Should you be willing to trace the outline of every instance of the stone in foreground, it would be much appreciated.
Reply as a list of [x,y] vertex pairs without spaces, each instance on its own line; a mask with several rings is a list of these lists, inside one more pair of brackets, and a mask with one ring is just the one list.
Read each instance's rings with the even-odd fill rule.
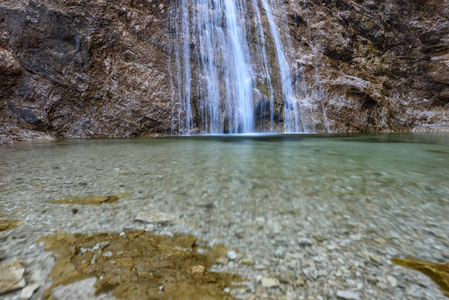
[[263,277],[262,282],[263,287],[270,288],[278,287],[279,285],[280,284],[278,279],[272,278],[264,278]]
[[23,222],[19,220],[0,220],[0,232],[3,231],[11,230],[16,228],[24,224],[23,223]]
[[12,261],[14,262],[9,262],[0,266],[0,295],[6,293],[25,287],[25,281],[23,277],[25,270],[22,264],[22,262],[18,261]]
[[135,219],[136,221],[140,221],[145,223],[156,224],[164,224],[172,222],[177,220],[178,218],[177,216],[165,213],[159,213],[147,211],[143,211],[143,212],[138,213]]
[[419,271],[430,277],[435,283],[437,283],[447,297],[449,297],[449,262],[439,264],[420,260],[415,258],[407,258],[403,259],[397,258],[393,258],[392,262],[398,265]]
[[339,290],[338,292],[337,290],[337,298],[341,299],[352,300],[359,300],[360,298],[358,294],[350,291],[343,291]]
[[103,203],[108,204],[114,204],[118,202],[119,197],[112,195],[114,196],[98,196],[100,197],[94,196],[74,196],[68,197],[63,199],[50,201],[50,203],[55,204],[68,204],[89,205],[95,205],[97,206],[103,204]]
[[40,286],[39,284],[35,283],[33,284],[28,285],[24,288],[23,288],[19,296],[19,300],[27,300],[31,298],[34,293]]

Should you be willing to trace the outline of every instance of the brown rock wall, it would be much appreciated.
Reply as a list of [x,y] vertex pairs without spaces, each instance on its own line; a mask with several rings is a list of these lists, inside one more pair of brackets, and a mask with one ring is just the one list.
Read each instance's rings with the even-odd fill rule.
[[[328,0],[310,1],[297,0],[289,2],[289,24],[296,37],[294,46],[297,59],[306,65],[308,81],[312,83],[317,71],[312,66],[318,64],[326,110],[331,128],[335,131],[365,132],[422,130],[431,131],[448,131],[449,87],[449,2],[444,0],[426,1],[415,0],[387,1],[374,0],[370,1]],[[307,31],[310,23],[310,37]]]
[[[122,137],[164,132],[170,125],[171,102],[168,79],[166,46],[162,41],[166,32],[165,16],[169,1],[122,1],[117,0],[99,1],[21,1],[13,5],[10,1],[0,1],[0,29],[3,34],[0,38],[0,47],[8,50],[20,66],[22,78],[11,95],[1,97],[1,116],[14,115],[11,120],[3,120],[2,129],[13,126],[19,130],[26,128],[42,131],[57,137]],[[32,114],[33,122],[23,116],[23,110]],[[37,127],[32,123],[40,123]]]

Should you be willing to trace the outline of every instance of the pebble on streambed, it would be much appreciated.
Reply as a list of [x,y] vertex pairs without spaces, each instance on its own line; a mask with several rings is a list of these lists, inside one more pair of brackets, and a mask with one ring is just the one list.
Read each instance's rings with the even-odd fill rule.
[[138,213],[135,219],[135,221],[152,224],[165,224],[173,222],[179,219],[179,217],[175,215],[171,214],[165,213],[146,211],[143,211]]

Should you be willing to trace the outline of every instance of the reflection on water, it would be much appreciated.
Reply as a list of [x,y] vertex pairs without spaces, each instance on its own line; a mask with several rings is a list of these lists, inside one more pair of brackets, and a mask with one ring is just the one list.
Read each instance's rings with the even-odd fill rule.
[[[367,281],[364,285],[372,285],[366,277],[367,272],[377,272],[379,278],[396,271],[399,279],[406,271],[392,268],[389,258],[411,256],[436,262],[449,260],[449,135],[414,134],[410,135],[344,136],[288,135],[170,137],[166,138],[115,140],[77,140],[34,145],[21,145],[0,148],[0,208],[8,216],[28,220],[36,232],[48,232],[56,225],[58,230],[79,231],[121,230],[145,225],[133,223],[133,215],[142,210],[154,210],[181,215],[181,223],[153,230],[192,233],[203,239],[236,247],[270,268],[274,274],[285,272],[284,268],[318,282],[327,276],[319,273],[346,266],[355,260],[357,265],[342,275]],[[98,209],[81,213],[72,219],[46,202],[68,195],[110,195],[124,192],[132,196],[121,201],[115,210]],[[366,297],[379,297],[376,289],[383,289],[380,278],[372,288],[363,292]],[[289,257],[300,252],[303,265],[286,265]],[[311,251],[301,252],[304,246],[296,242],[303,238],[312,239]],[[407,298],[396,289],[389,291],[391,299]],[[381,257],[375,265],[365,261],[366,257]],[[231,265],[223,267],[230,272],[239,266]],[[46,212],[36,217],[36,210]]]

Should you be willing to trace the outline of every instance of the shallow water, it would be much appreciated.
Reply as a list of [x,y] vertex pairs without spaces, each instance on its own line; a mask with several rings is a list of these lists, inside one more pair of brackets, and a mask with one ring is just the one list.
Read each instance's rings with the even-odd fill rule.
[[[219,271],[231,271],[248,277],[252,280],[247,290],[234,293],[256,293],[259,286],[256,276],[283,278],[286,288],[263,291],[272,297],[286,295],[296,299],[302,297],[316,297],[333,298],[339,289],[354,291],[364,298],[405,299],[415,298],[443,299],[442,292],[423,275],[391,264],[390,258],[410,256],[438,262],[449,261],[449,134],[412,134],[406,135],[347,136],[289,135],[169,137],[165,138],[110,140],[73,140],[39,144],[25,144],[0,148],[0,213],[6,218],[23,220],[25,225],[12,230],[0,247],[13,249],[11,255],[28,256],[30,244],[39,236],[59,231],[81,232],[118,231],[129,228],[143,228],[166,234],[173,232],[191,233],[212,245],[218,243],[238,248],[242,256],[254,258],[257,264],[265,265],[267,270],[259,270],[233,262],[215,269]],[[125,192],[127,196],[114,206],[79,207],[79,213],[72,214],[72,206],[47,203],[71,195],[110,195]],[[180,222],[165,226],[145,225],[134,221],[135,215],[143,209],[180,215]],[[385,279],[388,274],[398,280],[397,286]],[[312,245],[302,245],[298,239],[310,239]],[[297,283],[303,276],[306,284]]]

